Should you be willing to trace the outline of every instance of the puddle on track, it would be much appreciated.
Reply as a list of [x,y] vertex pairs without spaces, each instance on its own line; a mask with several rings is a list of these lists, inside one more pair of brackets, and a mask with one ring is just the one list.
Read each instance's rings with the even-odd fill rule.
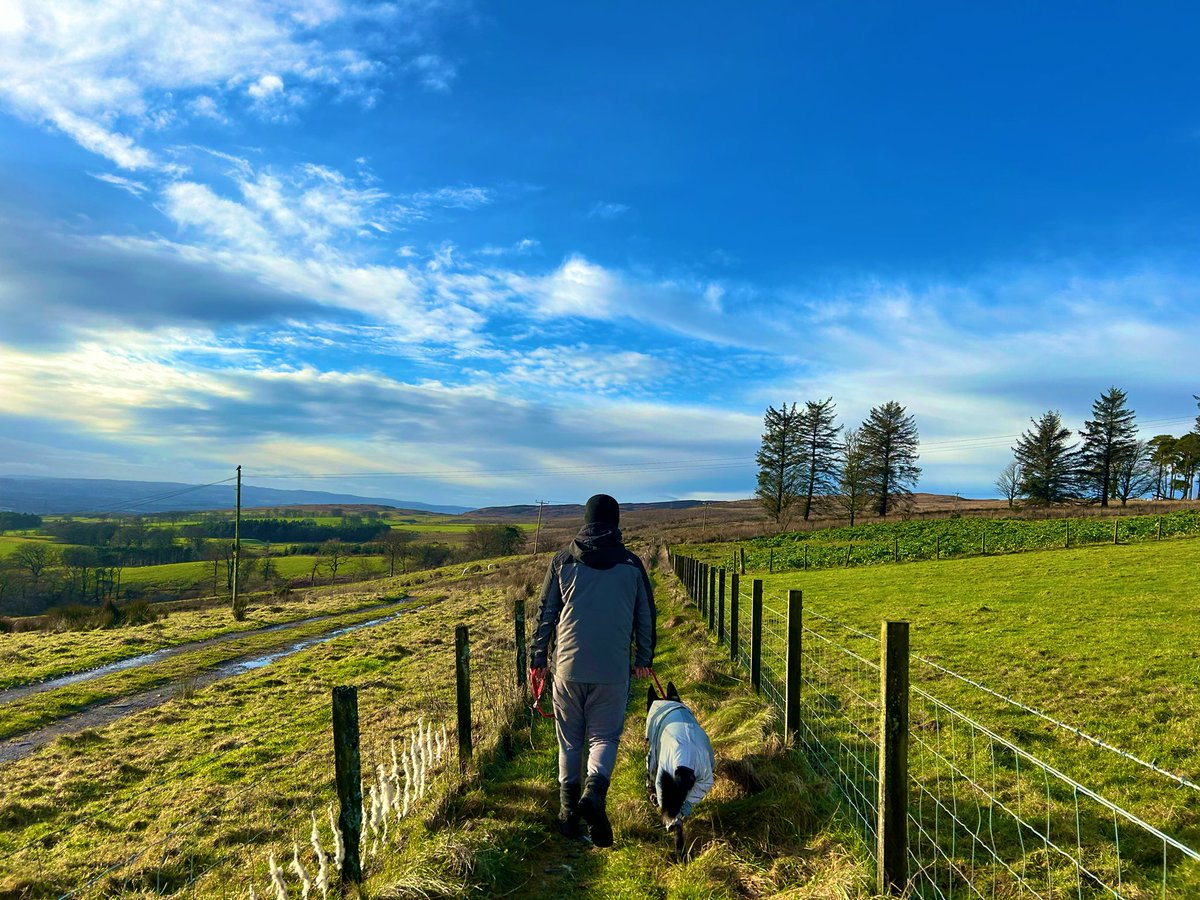
[[[126,716],[161,704],[179,695],[180,681],[149,690],[125,696],[71,715],[51,724],[0,743],[0,763],[15,761],[60,737],[91,728],[101,727]],[[189,688],[199,689],[221,680],[261,669],[280,659],[355,631],[389,622],[405,614],[425,609],[429,604],[405,608],[381,617],[342,627],[298,641],[281,649],[228,661],[189,677]]]
[[54,677],[37,683],[19,685],[0,691],[0,705],[11,703],[42,692],[91,680],[115,673],[156,663],[176,655],[243,638],[280,631],[332,618],[377,608],[388,608],[403,600],[399,600],[370,607],[279,623],[255,629],[219,635],[185,644],[175,645],[82,671]]

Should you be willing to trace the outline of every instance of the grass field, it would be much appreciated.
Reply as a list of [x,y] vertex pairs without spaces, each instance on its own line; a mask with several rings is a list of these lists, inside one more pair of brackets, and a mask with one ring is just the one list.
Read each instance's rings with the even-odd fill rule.
[[954,557],[1010,553],[1116,543],[1138,543],[1200,536],[1200,510],[1182,510],[1161,515],[1122,515],[1032,519],[995,519],[979,517],[954,517],[945,519],[885,522],[782,533],[752,539],[745,543],[747,565],[757,568],[807,569],[872,565]]
[[403,738],[420,718],[453,729],[453,628],[470,621],[476,728],[483,733],[475,754],[484,778],[459,781],[452,764],[436,777],[435,795],[393,826],[383,850],[364,844],[365,896],[492,896],[514,890],[527,896],[714,898],[739,896],[785,885],[810,885],[793,897],[864,896],[865,869],[823,829],[811,785],[797,777],[794,758],[766,736],[771,719],[757,700],[743,692],[734,699],[735,683],[719,667],[692,622],[664,608],[660,663],[694,700],[737,773],[771,789],[769,793],[726,777],[693,817],[697,859],[683,867],[668,862],[666,839],[652,817],[641,783],[639,703],[635,701],[610,801],[619,844],[606,853],[552,836],[554,743],[553,728],[518,726],[507,745],[526,749],[511,758],[503,753],[491,710],[513,675],[510,591],[525,579],[492,574],[419,612],[280,661],[268,669],[185,695],[105,728],[67,738],[0,771],[0,896],[56,897],[100,876],[81,896],[192,894],[203,896],[245,896],[252,882],[260,896],[269,895],[268,851],[286,868],[295,841],[310,876],[317,869],[307,842],[315,812],[325,849],[331,849],[326,809],[332,797],[329,690],[340,683],[357,685],[365,777],[390,763],[390,739]]
[[58,896],[115,863],[154,846],[155,850],[103,880],[106,892],[177,891],[191,874],[215,867],[218,876],[206,884],[234,884],[243,895],[246,872],[260,872],[259,888],[266,885],[266,850],[270,846],[285,863],[293,838],[305,843],[311,809],[324,819],[333,779],[330,727],[330,687],[341,684],[357,684],[366,765],[385,749],[384,735],[402,737],[421,714],[436,722],[447,721],[453,689],[453,627],[469,619],[481,664],[486,657],[492,624],[512,643],[506,605],[495,591],[480,588],[460,592],[452,600],[286,658],[261,671],[216,684],[100,729],[63,740],[0,771],[0,794],[6,798],[0,820],[0,896]]
[[[763,578],[766,604],[782,614],[788,589],[802,589],[807,625],[868,658],[878,659],[877,644],[814,617],[818,613],[877,636],[883,619],[910,621],[912,651],[1196,783],[1200,778],[1200,619],[1194,615],[1195,573],[1200,562],[1200,540],[1177,540],[1120,546],[1106,545],[1009,555],[775,574],[752,570],[744,578],[748,598],[751,577]],[[911,682],[1193,847],[1200,847],[1200,796],[914,660]],[[719,565],[731,556],[731,546],[700,547],[698,555]]]
[[252,596],[245,620],[235,621],[226,603],[203,609],[172,612],[151,623],[104,630],[55,632],[27,631],[0,634],[0,690],[23,684],[35,683],[57,676],[90,669],[133,656],[237,631],[249,630],[305,618],[349,612],[375,602],[375,593],[360,592],[298,591],[286,598]]

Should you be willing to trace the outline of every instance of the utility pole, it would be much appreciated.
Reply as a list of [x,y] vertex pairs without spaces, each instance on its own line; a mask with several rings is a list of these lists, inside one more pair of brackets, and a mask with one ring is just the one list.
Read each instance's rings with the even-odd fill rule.
[[234,566],[231,596],[232,608],[236,611],[238,607],[238,595],[240,560],[240,525],[241,503],[241,482],[242,466],[238,464],[236,478],[235,529],[233,553],[233,562]]
[[707,527],[707,513],[709,505],[709,501],[704,501],[703,510],[703,514],[702,527]]
[[535,539],[533,551],[533,555],[537,555],[538,551],[540,534],[540,530],[542,518],[542,509],[548,501],[540,501],[535,501],[538,506],[538,512],[537,525],[535,529]]

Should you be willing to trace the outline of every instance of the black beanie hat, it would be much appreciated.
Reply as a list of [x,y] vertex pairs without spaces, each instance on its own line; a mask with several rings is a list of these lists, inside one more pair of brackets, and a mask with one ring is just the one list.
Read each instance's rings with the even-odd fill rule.
[[591,497],[586,503],[584,517],[585,524],[601,523],[615,526],[619,525],[619,506],[617,501],[612,497],[606,494],[598,494]]

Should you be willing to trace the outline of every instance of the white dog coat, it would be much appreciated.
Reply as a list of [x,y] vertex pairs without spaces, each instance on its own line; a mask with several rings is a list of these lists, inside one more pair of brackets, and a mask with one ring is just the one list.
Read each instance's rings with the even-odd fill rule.
[[647,773],[655,786],[656,796],[662,798],[661,781],[664,771],[669,777],[681,766],[691,769],[695,775],[695,783],[687,796],[679,815],[680,819],[686,817],[712,787],[714,758],[710,740],[691,712],[683,703],[672,701],[657,701],[651,705],[646,722],[646,735],[649,745],[647,757]]

